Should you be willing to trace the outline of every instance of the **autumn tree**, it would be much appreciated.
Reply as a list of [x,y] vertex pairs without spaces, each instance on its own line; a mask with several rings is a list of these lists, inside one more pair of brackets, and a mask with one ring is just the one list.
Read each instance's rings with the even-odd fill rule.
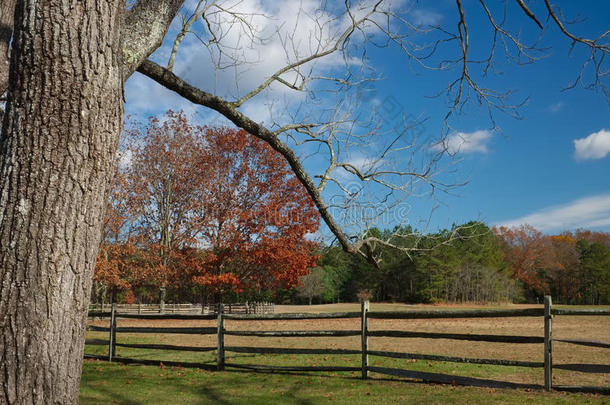
[[567,231],[554,235],[545,235],[528,225],[513,228],[499,227],[494,230],[504,253],[505,260],[514,272],[514,277],[522,281],[527,292],[538,298],[544,294],[551,293],[559,301],[569,303],[594,303],[605,302],[607,290],[604,286],[608,277],[608,272],[604,270],[606,266],[608,248],[606,244],[610,234],[585,230]]
[[545,261],[545,241],[541,232],[528,225],[521,225],[523,226],[513,228],[503,227],[495,227],[494,230],[500,241],[500,245],[504,253],[505,258],[513,270],[515,278],[521,281],[539,296],[543,295],[549,291],[547,281],[543,272]]
[[[494,38],[489,60],[503,51],[520,62],[534,62],[538,54],[520,38],[521,25],[556,27],[558,35],[591,52],[585,66],[593,66],[593,85],[604,89],[607,53],[606,33],[592,40],[573,33],[558,9],[548,0],[533,9],[520,0],[511,3],[517,26],[513,29],[484,1],[468,12],[459,0],[450,27],[435,27],[431,44],[406,10],[384,1],[335,4],[323,2],[312,13],[300,12],[301,2],[291,15],[312,20],[313,29],[308,32],[298,26],[277,21],[276,32],[284,47],[277,69],[267,73],[260,83],[223,94],[213,94],[191,84],[174,69],[181,57],[192,54],[194,47],[179,47],[191,33],[205,46],[204,57],[213,59],[218,70],[243,66],[254,59],[246,50],[266,45],[269,33],[257,30],[260,19],[267,15],[242,9],[245,2],[199,1],[189,3],[175,36],[169,38],[171,50],[165,67],[148,58],[162,43],[184,0],[4,0],[0,5],[1,32],[0,39],[0,93],[7,92],[0,139],[0,235],[0,385],[5,403],[73,403],[77,401],[86,315],[92,277],[100,239],[106,199],[114,168],[114,157],[122,125],[124,82],[137,70],[194,103],[212,109],[282,154],[316,205],[320,215],[346,251],[366,254],[369,241],[355,238],[333,216],[326,193],[335,190],[353,198],[356,191],[342,186],[338,173],[342,171],[367,184],[380,184],[399,200],[413,194],[414,185],[443,186],[431,173],[430,165],[416,166],[417,159],[404,158],[417,150],[399,142],[407,132],[401,130],[387,144],[378,147],[373,165],[356,165],[337,151],[367,133],[375,134],[375,124],[363,131],[354,109],[339,96],[328,107],[307,103],[311,110],[294,109],[272,123],[260,123],[244,114],[245,103],[257,101],[280,88],[314,95],[334,82],[341,91],[361,84],[368,70],[366,44],[383,45],[385,40],[405,52],[406,59],[424,65],[431,51],[446,51],[432,69],[443,71],[454,69],[457,78],[447,86],[451,113],[459,110],[471,95],[488,105],[510,110],[502,94],[479,85],[476,69],[486,63],[470,54],[472,42],[486,35],[468,36],[470,12],[479,13],[489,22],[490,36]],[[326,149],[327,166],[322,173],[308,173],[297,150],[303,143],[315,143]],[[345,65],[326,70],[329,60],[343,61]],[[347,197],[345,207],[355,199]],[[372,142],[359,142],[366,148]]]
[[176,276],[177,270],[171,260],[180,250],[196,245],[197,238],[202,230],[201,220],[195,214],[205,202],[204,192],[207,176],[206,170],[207,158],[204,154],[203,128],[189,123],[183,114],[169,111],[162,121],[152,117],[144,128],[135,123],[127,129],[125,156],[128,160],[123,170],[126,177],[126,188],[131,196],[131,204],[136,207],[137,214],[131,220],[137,237],[141,246],[147,249],[151,255],[147,277],[158,285],[160,292],[161,311],[163,312],[167,287]]
[[[316,259],[311,252],[313,244],[305,238],[319,228],[319,216],[312,201],[281,156],[264,142],[241,131],[225,128],[207,128],[191,124],[184,114],[170,112],[162,119],[152,118],[146,126],[134,125],[129,129],[124,154],[130,158],[120,173],[126,180],[120,184],[133,214],[130,220],[133,235],[149,255],[147,277],[160,285],[162,307],[166,289],[171,285],[178,286],[178,282],[186,283],[189,277],[220,299],[223,293],[234,291],[259,291],[266,288],[295,286],[300,276],[305,275]],[[196,249],[206,251],[207,255],[196,255]],[[194,263],[196,256],[202,263]]]
[[311,199],[282,157],[266,143],[245,133],[224,128],[207,129],[205,136],[207,168],[205,172],[208,182],[204,190],[204,207],[195,215],[202,226],[201,239],[202,243],[212,248],[216,259],[213,267],[205,274],[195,277],[196,282],[212,287],[212,291],[221,292],[217,288],[254,291],[277,287],[292,288],[316,261],[312,251],[314,245],[306,237],[319,229],[319,216]]
[[125,175],[118,170],[111,187],[106,209],[100,246],[94,272],[94,284],[93,288],[94,294],[101,298],[101,302],[104,303],[108,286],[111,290],[111,302],[115,302],[117,289],[131,289],[134,279],[132,272],[137,274],[140,263],[136,258],[137,249],[134,243],[129,227],[130,223],[129,219],[133,214],[130,203]]
[[544,237],[543,266],[550,285],[550,292],[557,301],[572,303],[577,301],[580,289],[579,256],[576,241],[570,232],[564,232],[558,235],[548,235]]

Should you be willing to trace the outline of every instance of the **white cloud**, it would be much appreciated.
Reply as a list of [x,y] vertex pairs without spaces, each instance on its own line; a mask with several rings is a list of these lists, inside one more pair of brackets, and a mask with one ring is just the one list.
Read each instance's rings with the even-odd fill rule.
[[[256,88],[282,67],[318,52],[331,49],[339,35],[347,28],[351,21],[342,3],[327,3],[316,0],[304,0],[285,2],[266,0],[220,2],[226,12],[213,8],[205,14],[218,40],[207,47],[199,40],[210,38],[208,25],[200,19],[190,29],[198,35],[187,35],[179,47],[174,69],[177,75],[203,90],[230,100],[235,100]],[[272,120],[265,105],[274,104],[275,119],[281,121],[283,117],[276,111],[283,107],[291,109],[306,101],[307,92],[294,90],[282,84],[272,83],[268,89],[245,103],[242,111],[255,112],[254,119],[269,124]],[[129,82],[126,91],[127,111],[137,113],[157,103],[167,105],[176,110],[185,107],[179,96],[168,96],[171,92],[160,91],[146,78],[147,85]],[[362,63],[361,59],[349,57],[344,59],[342,52],[336,52],[301,66],[299,73],[305,75],[331,77],[347,63],[352,67]],[[163,45],[152,55],[152,59],[162,65],[166,65],[175,38],[181,26],[179,17],[173,23]],[[364,0],[352,9],[357,18],[376,4],[375,0]],[[287,71],[280,77],[289,83],[301,84],[303,78],[293,71]],[[197,0],[187,0],[183,10],[188,18],[198,2]],[[394,0],[389,7],[396,7],[407,0]],[[315,82],[310,82],[307,86],[316,86]],[[352,41],[357,41],[358,36],[354,35]],[[240,16],[237,20],[230,13]]]
[[[187,36],[179,50],[175,69],[179,75],[200,88],[231,99],[241,96],[255,88],[272,74],[287,64],[312,54],[320,43],[324,49],[330,48],[332,39],[337,33],[345,29],[343,20],[329,13],[320,10],[320,2],[315,0],[305,0],[280,3],[260,0],[251,0],[231,3],[230,10],[240,15],[249,24],[236,24],[233,17],[226,13],[216,12],[209,16],[213,28],[220,36],[219,43],[224,53],[220,54],[214,46],[206,49],[195,36]],[[317,61],[315,67],[318,72],[345,63],[340,54],[335,54]],[[274,85],[273,90],[301,97],[302,93],[281,85]],[[282,76],[288,83],[298,78],[294,72],[287,72]],[[208,28],[199,23],[192,27],[197,31],[206,32]],[[232,57],[239,62],[235,65],[220,70],[217,65],[231,65]],[[310,63],[302,71],[306,72],[315,65]],[[252,42],[251,35],[258,37]]]
[[520,218],[501,222],[497,224],[509,227],[515,227],[524,224],[528,224],[542,231],[557,231],[569,229],[586,228],[595,228],[610,227],[610,193],[600,195],[582,198],[563,205],[553,206],[546,208]]
[[452,134],[448,136],[442,141],[437,143],[432,146],[432,150],[439,152],[447,152],[448,154],[453,155],[460,153],[466,154],[471,153],[488,153],[488,144],[492,136],[492,132],[488,130],[479,130],[470,133],[458,132]]
[[365,172],[379,166],[383,161],[377,158],[362,156],[355,156],[350,159],[345,163],[347,163],[352,165],[361,171]]
[[413,20],[413,23],[417,26],[425,27],[426,26],[435,26],[439,25],[442,21],[443,17],[442,15],[436,12],[430,10],[422,9],[415,9],[410,14]]
[[[331,14],[319,11],[320,1],[312,0],[280,3],[262,0],[228,2],[224,7],[243,18],[243,24],[235,22],[233,16],[215,9],[208,17],[219,38],[219,44],[224,51],[221,55],[213,44],[207,49],[195,35],[187,35],[181,45],[177,55],[174,71],[188,82],[204,90],[232,100],[244,95],[262,83],[273,73],[287,64],[315,52],[318,42],[330,48],[330,41],[342,28],[343,22]],[[127,113],[147,116],[169,109],[193,111],[195,107],[181,97],[136,73],[126,84]],[[254,113],[253,120],[267,122],[272,121],[265,104],[283,102],[288,104],[303,101],[306,94],[276,83],[271,85],[269,89],[242,106],[247,113]],[[173,23],[163,45],[154,54],[151,58],[162,65],[166,64],[175,38],[181,26],[178,17]],[[321,73],[345,63],[339,53],[325,58],[315,64],[316,73]],[[200,36],[207,37],[207,26],[199,20],[191,28]],[[195,7],[196,1],[187,1],[183,10],[190,13]],[[290,83],[296,79],[296,74],[288,72],[281,77]],[[219,69],[219,65],[230,65],[231,57],[238,61],[234,66]],[[312,63],[303,70],[314,68]],[[274,99],[268,99],[272,90]],[[250,39],[252,34],[256,36],[255,40]]]
[[600,159],[606,157],[610,152],[610,130],[603,129],[584,138],[574,140],[575,154],[575,158],[579,160],[587,160]]

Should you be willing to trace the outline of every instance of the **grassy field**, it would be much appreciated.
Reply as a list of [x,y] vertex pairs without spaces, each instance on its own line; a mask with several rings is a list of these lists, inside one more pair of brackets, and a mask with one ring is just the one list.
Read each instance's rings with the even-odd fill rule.
[[[87,361],[83,371],[81,397],[82,403],[302,403],[369,403],[377,398],[385,403],[584,403],[610,403],[610,397],[580,394],[547,393],[537,390],[506,390],[430,385],[373,374],[374,381],[361,381],[358,373],[318,373],[292,374],[237,372],[212,372],[201,370],[148,366],[111,364]],[[484,358],[542,361],[543,353],[541,344],[514,344],[420,339],[370,338],[371,350],[385,350]],[[541,318],[484,318],[480,319],[414,320],[371,320],[370,328],[420,331],[543,336],[543,323]],[[542,369],[391,359],[371,357],[371,365],[531,384],[543,384]],[[256,355],[227,353],[227,362],[245,364],[310,366],[339,365],[359,367],[360,355]],[[359,337],[310,338],[259,338],[226,336],[226,346],[242,346],[359,349]],[[278,321],[227,321],[225,327],[230,330],[308,330],[359,329],[359,319]],[[606,317],[555,317],[554,334],[556,338],[590,339],[607,341],[610,334],[610,319]],[[554,363],[579,363],[610,364],[610,354],[607,349],[584,347],[555,343]],[[196,346],[216,346],[216,336],[119,334],[117,341],[124,343],[153,343]],[[203,353],[119,348],[117,354],[124,357],[209,363],[215,364],[215,352]],[[594,374],[554,370],[554,384],[610,386],[609,374]],[[276,312],[330,312],[359,310],[358,303],[306,307],[276,306]],[[119,326],[214,326],[216,321],[161,321],[119,320]],[[87,354],[107,354],[107,346],[95,344],[107,338],[107,333],[92,332],[88,334]],[[373,304],[371,310],[405,310],[429,307],[394,304]],[[101,326],[106,322],[96,321]]]

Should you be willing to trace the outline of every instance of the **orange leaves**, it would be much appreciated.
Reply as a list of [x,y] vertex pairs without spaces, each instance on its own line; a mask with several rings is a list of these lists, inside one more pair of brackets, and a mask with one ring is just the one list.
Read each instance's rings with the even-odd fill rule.
[[[319,226],[319,216],[311,200],[303,187],[294,176],[290,168],[280,155],[262,141],[244,132],[225,129],[209,129],[206,135],[207,151],[213,158],[209,167],[210,181],[206,192],[208,211],[202,235],[204,239],[214,250],[217,256],[216,264],[210,270],[214,276],[205,279],[206,286],[216,283],[224,288],[226,283],[217,278],[229,273],[238,280],[240,288],[267,288],[281,285],[286,287],[296,285],[300,276],[306,274],[315,263],[315,258],[310,254],[312,247],[304,235],[315,232]],[[199,282],[204,283],[202,278],[194,278]]]
[[579,289],[581,284],[579,252],[577,246],[577,240],[605,240],[610,243],[610,234],[604,233],[579,230],[575,232],[566,231],[556,235],[544,235],[530,226],[525,225],[518,228],[510,228],[502,227],[493,229],[498,238],[506,260],[513,269],[515,277],[519,279],[538,294],[552,293],[557,296],[566,299],[580,299]]
[[184,114],[169,111],[163,120],[152,118],[145,127],[134,126],[127,130],[128,147],[114,185],[105,228],[107,233],[105,256],[101,254],[97,272],[101,281],[124,288],[135,285],[134,271],[127,271],[131,266],[151,284],[184,286],[193,282],[223,291],[293,285],[314,265],[317,258],[311,255],[313,245],[304,238],[319,229],[319,215],[311,199],[284,159],[266,143],[240,130],[202,127],[191,124]]
[[213,287],[216,291],[221,292],[239,292],[243,291],[239,277],[232,273],[223,273],[218,275],[210,274],[206,274],[202,276],[197,276],[193,277],[193,281],[197,284]]
[[548,287],[544,278],[540,275],[538,270],[542,268],[545,259],[544,238],[542,234],[534,228],[528,225],[524,225],[518,228],[494,227],[493,230],[498,237],[506,260],[512,268],[516,277],[522,281],[531,288],[542,294],[548,291]]

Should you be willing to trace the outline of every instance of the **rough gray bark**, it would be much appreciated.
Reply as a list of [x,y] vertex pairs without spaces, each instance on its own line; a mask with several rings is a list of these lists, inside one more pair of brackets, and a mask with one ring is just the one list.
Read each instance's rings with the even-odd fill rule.
[[120,0],[87,0],[66,2],[23,1],[17,4],[15,33],[11,63],[7,106],[0,143],[0,337],[0,403],[77,404],[87,310],[93,269],[100,237],[106,191],[114,164],[114,157],[122,120],[122,94],[120,28],[123,5]]
[[[149,0],[140,2],[141,20],[134,13],[125,25],[125,0],[24,0],[17,4],[14,16],[13,47],[10,63],[6,111],[0,136],[0,404],[69,404],[78,402],[86,317],[93,270],[99,244],[109,181],[114,169],[115,154],[123,119],[122,90],[124,81],[141,61],[159,45],[182,0]],[[146,44],[136,43],[124,48],[123,37],[126,32],[146,35]],[[1,0],[2,22],[10,1]],[[155,16],[150,10],[157,10],[161,5],[167,13]]]
[[161,45],[170,24],[177,13],[184,0],[140,0],[126,13],[124,29],[122,34],[124,62],[123,65],[123,75],[126,79],[136,70],[140,63],[144,60],[155,50]]

